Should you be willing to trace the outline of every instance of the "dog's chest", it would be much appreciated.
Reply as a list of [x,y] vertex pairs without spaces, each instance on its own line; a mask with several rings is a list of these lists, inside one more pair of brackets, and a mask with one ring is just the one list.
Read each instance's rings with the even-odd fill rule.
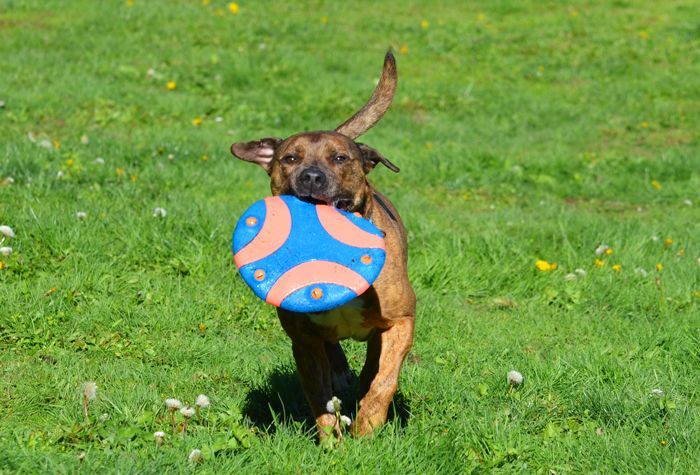
[[308,314],[309,319],[315,324],[329,329],[333,331],[338,339],[342,339],[351,338],[356,340],[363,341],[367,339],[374,328],[366,324],[364,314],[363,316],[364,302],[360,297],[355,299],[340,307],[330,311],[312,314]]

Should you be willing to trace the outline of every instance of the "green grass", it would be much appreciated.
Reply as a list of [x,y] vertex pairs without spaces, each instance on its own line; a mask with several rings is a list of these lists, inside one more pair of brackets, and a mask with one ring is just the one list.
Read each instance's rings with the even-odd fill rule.
[[[700,373],[700,12],[695,1],[633,1],[353,2],[240,2],[240,13],[231,15],[223,2],[136,0],[130,9],[125,2],[0,0],[0,149],[0,181],[11,176],[15,183],[0,186],[0,223],[12,226],[18,236],[4,242],[15,250],[0,269],[0,472],[188,472],[187,454],[197,446],[206,452],[200,470],[210,473],[444,473],[505,471],[543,473],[697,473],[700,469],[699,385]],[[402,167],[399,176],[378,168],[372,181],[395,202],[409,228],[411,276],[419,301],[415,344],[403,371],[393,419],[372,439],[348,440],[331,452],[316,446],[295,374],[289,344],[271,308],[254,298],[231,265],[230,235],[240,211],[269,192],[264,172],[229,156],[231,142],[337,126],[369,97],[388,46],[396,49],[401,82],[394,105],[383,122],[362,138]],[[174,396],[191,403],[200,392],[213,400],[204,424],[192,423],[187,437],[169,436],[158,450],[152,432],[169,428],[163,400]],[[88,423],[83,423],[80,385],[92,379],[100,386]],[[364,345],[350,342],[344,345],[356,371],[363,363]],[[600,269],[594,265],[596,247],[605,242],[614,250]],[[509,391],[505,375],[511,368],[523,372],[525,384]],[[536,271],[538,258],[559,264],[553,272]],[[564,275],[582,267],[588,275],[569,282]],[[154,206],[168,210],[165,220],[152,217]],[[60,149],[40,147],[41,140],[60,141]],[[341,395],[350,406],[354,394]]]

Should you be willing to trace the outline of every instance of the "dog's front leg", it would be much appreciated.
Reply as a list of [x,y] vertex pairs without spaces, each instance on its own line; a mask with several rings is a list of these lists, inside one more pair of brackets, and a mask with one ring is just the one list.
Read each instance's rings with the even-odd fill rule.
[[359,404],[360,408],[355,421],[352,426],[353,434],[360,435],[367,435],[375,428],[385,424],[389,406],[397,389],[399,375],[402,364],[412,345],[414,328],[414,317],[405,317],[393,321],[393,326],[386,330],[374,334],[368,343],[367,359],[361,374],[361,391],[364,393]]
[[280,310],[278,315],[283,327],[292,340],[292,348],[297,370],[305,396],[315,419],[320,439],[325,439],[329,434],[329,429],[335,425],[335,415],[327,413],[326,404],[333,397],[332,390],[331,368],[326,351],[325,341],[321,338],[304,330],[305,317],[300,315],[285,312]]

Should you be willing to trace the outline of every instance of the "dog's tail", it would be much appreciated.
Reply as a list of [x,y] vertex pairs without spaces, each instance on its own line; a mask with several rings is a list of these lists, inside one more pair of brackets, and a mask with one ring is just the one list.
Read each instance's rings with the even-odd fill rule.
[[342,124],[336,128],[336,132],[340,133],[354,140],[376,124],[382,117],[389,108],[395,93],[397,84],[397,72],[395,59],[391,51],[388,51],[385,57],[382,74],[373,94],[366,104],[357,112]]

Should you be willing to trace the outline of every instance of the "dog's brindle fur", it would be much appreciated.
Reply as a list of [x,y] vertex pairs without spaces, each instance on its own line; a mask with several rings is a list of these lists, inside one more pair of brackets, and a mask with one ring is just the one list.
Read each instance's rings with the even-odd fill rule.
[[396,70],[393,56],[389,52],[386,57],[382,77],[372,97],[364,107],[334,131],[307,132],[294,135],[286,139],[268,138],[257,141],[236,143],[232,147],[233,154],[242,159],[261,165],[271,177],[271,190],[274,195],[289,194],[315,202],[323,202],[351,212],[357,212],[374,223],[385,234],[386,260],[380,275],[368,291],[341,308],[319,314],[301,314],[278,309],[280,322],[292,341],[293,353],[306,398],[316,419],[320,437],[327,436],[323,428],[335,425],[335,415],[327,413],[326,403],[350,382],[350,370],[339,341],[346,338],[367,341],[367,358],[360,375],[360,397],[359,410],[351,429],[355,435],[368,434],[385,422],[389,406],[395,393],[402,363],[412,345],[416,299],[407,275],[407,243],[405,229],[397,211],[388,199],[373,188],[365,176],[380,162],[396,173],[399,169],[375,150],[353,140],[377,122],[388,108],[396,88]]

